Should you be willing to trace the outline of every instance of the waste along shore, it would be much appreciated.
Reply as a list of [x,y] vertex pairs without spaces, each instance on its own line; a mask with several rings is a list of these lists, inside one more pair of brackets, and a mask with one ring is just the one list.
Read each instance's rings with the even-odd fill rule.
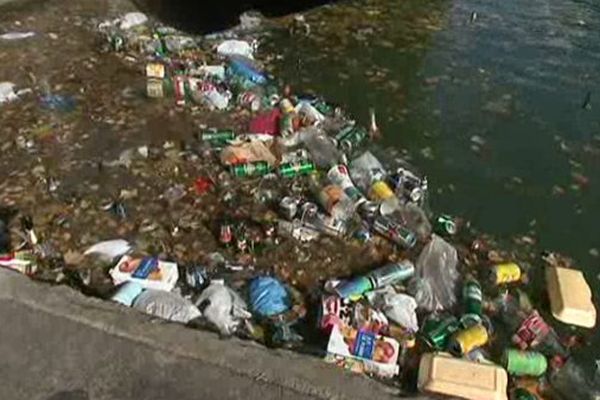
[[[0,265],[42,281],[71,285],[86,293],[194,329],[213,329],[225,338],[233,335],[272,347],[283,347],[322,357],[325,362],[378,379],[408,394],[422,392],[433,398],[462,398],[475,400],[600,399],[600,372],[579,362],[575,353],[586,352],[587,340],[596,324],[596,311],[586,278],[564,257],[550,252],[542,254],[534,264],[477,233],[462,219],[428,209],[429,182],[424,174],[397,156],[376,146],[380,133],[375,110],[370,110],[370,122],[362,127],[339,106],[313,94],[298,93],[265,71],[270,57],[259,48],[261,20],[245,14],[239,27],[223,33],[197,38],[154,22],[142,13],[130,13],[95,26],[99,50],[140,68],[139,80],[145,82],[145,101],[169,102],[175,112],[214,115],[221,125],[200,126],[183,141],[133,147],[124,151],[114,160],[102,160],[97,166],[100,171],[128,170],[145,184],[130,182],[111,200],[70,199],[74,215],[90,214],[88,229],[108,235],[83,248],[66,251],[52,227],[69,228],[69,216],[59,213],[41,222],[14,203],[0,225]],[[73,113],[79,108],[75,98],[45,88],[23,89],[9,82],[0,83],[0,108],[36,93],[41,107],[56,113]],[[60,193],[60,179],[45,174],[38,170],[49,193]],[[293,34],[310,34],[302,18],[294,19]],[[26,40],[35,33],[9,33],[2,40]],[[24,138],[15,145],[22,149],[35,149],[35,141]],[[535,286],[545,287],[541,296],[532,294]],[[134,226],[123,234],[119,226]]]

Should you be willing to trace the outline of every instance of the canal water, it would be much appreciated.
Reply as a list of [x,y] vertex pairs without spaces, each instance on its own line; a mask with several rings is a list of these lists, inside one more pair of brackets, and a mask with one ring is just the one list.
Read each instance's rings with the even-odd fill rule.
[[[504,0],[500,1],[478,0],[366,0],[354,2],[340,2],[306,13],[306,19],[312,28],[309,37],[293,36],[281,29],[267,46],[276,46],[282,56],[276,67],[276,74],[299,90],[313,91],[343,105],[363,123],[367,123],[368,107],[375,107],[383,134],[382,147],[397,149],[429,177],[431,209],[465,217],[477,228],[507,242],[521,238],[532,244],[532,251],[553,250],[571,256],[593,287],[596,304],[600,295],[600,62],[600,4],[594,0]],[[599,337],[596,333],[594,358],[600,358]]]

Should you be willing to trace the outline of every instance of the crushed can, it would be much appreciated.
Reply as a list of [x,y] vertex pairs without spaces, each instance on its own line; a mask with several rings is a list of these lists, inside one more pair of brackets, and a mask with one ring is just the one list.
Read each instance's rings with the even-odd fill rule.
[[517,345],[520,349],[524,350],[530,347],[534,347],[542,341],[551,331],[550,326],[546,323],[537,310],[534,310],[522,323],[512,338],[513,343]]
[[354,125],[349,125],[341,130],[335,137],[335,141],[340,149],[346,153],[350,154],[354,150],[359,147],[368,139],[369,135],[367,130],[363,127],[358,126]]
[[443,236],[452,236],[456,234],[458,230],[453,218],[445,214],[442,214],[436,218],[435,222],[435,226],[434,230],[439,234]]
[[413,232],[401,225],[393,221],[389,217],[380,216],[375,219],[373,226],[373,228],[376,232],[385,237],[394,243],[408,249],[413,248],[417,241],[416,236]]
[[233,130],[229,129],[221,129],[217,130],[209,130],[202,132],[201,137],[201,141],[212,142],[225,142],[230,141],[235,139],[235,134]]
[[514,263],[502,263],[494,266],[490,274],[490,279],[494,284],[499,285],[517,282],[521,280],[522,274],[521,268],[518,264]]
[[484,345],[489,341],[489,336],[486,328],[483,325],[479,324],[478,325],[474,325],[466,329],[460,330],[453,335],[448,345],[448,349],[450,353],[456,356],[461,356],[470,352],[475,349]]
[[191,266],[186,269],[185,273],[186,281],[187,285],[191,288],[200,290],[204,288],[204,287],[208,285],[209,279],[207,271],[205,267],[201,266]]
[[284,196],[281,200],[279,204],[279,208],[281,213],[283,217],[289,220],[293,220],[298,213],[299,205],[300,201],[294,197],[288,196]]
[[174,76],[173,81],[174,88],[175,102],[177,106],[185,106],[186,102],[186,91],[185,87],[186,83],[185,84],[186,78],[182,75],[178,74]]
[[426,321],[421,331],[421,336],[426,344],[432,348],[438,350],[442,350],[446,349],[451,338],[461,327],[460,323],[454,316],[450,316],[444,319],[431,318]]

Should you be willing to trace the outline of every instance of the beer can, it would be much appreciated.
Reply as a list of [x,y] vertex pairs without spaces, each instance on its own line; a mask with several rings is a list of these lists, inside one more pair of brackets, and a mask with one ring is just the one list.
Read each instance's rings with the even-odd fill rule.
[[513,343],[523,350],[529,347],[535,346],[551,332],[551,328],[540,315],[538,311],[534,310],[522,323],[512,338]]
[[164,79],[165,75],[165,67],[163,64],[159,63],[147,63],[146,66],[146,75],[148,78],[163,79]]
[[465,315],[473,315],[481,318],[482,310],[482,289],[480,283],[473,279],[469,279],[465,284],[463,288],[463,298],[465,311]]
[[545,373],[548,365],[546,357],[542,353],[531,351],[523,351],[515,349],[508,349],[504,351],[503,359],[503,363],[508,373],[512,375],[521,376],[528,376],[539,377]]
[[286,219],[291,220],[296,216],[298,212],[299,200],[291,196],[287,196],[282,198],[279,204],[279,209],[282,214]]
[[158,79],[148,79],[147,81],[146,92],[148,97],[151,98],[160,98],[164,97],[164,90],[163,81]]
[[421,335],[424,341],[432,348],[438,350],[442,350],[446,348],[452,335],[460,329],[460,323],[454,316],[450,316],[444,319],[431,318],[426,321],[421,331]]
[[365,293],[374,289],[371,280],[366,277],[358,277],[351,280],[340,283],[335,289],[336,292],[340,298],[345,299],[357,300]]
[[227,246],[233,243],[233,229],[231,225],[232,224],[225,223],[221,225],[220,229],[219,240],[221,244]]
[[271,166],[267,162],[263,161],[248,163],[235,165],[230,167],[230,170],[233,175],[237,177],[263,176],[271,172]]
[[341,130],[335,137],[335,140],[339,148],[343,151],[347,153],[351,153],[355,149],[361,145],[369,136],[368,131],[363,127],[353,125],[349,125]]
[[279,173],[282,177],[287,178],[292,178],[297,177],[303,175],[307,175],[312,173],[316,171],[316,166],[312,161],[308,160],[283,164],[279,166]]
[[451,236],[457,234],[457,227],[452,217],[444,214],[437,217],[435,224],[435,230],[438,234],[445,235],[449,235]]
[[484,345],[488,342],[489,338],[488,332],[484,326],[479,324],[457,332],[453,335],[448,345],[448,351],[455,356],[461,356],[472,351],[473,350]]
[[496,265],[492,268],[491,275],[491,281],[497,285],[500,285],[520,281],[522,274],[521,269],[518,264],[514,263],[504,263]]
[[373,225],[373,229],[378,233],[395,243],[406,248],[413,248],[417,241],[416,235],[411,231],[399,224],[386,217],[381,216],[376,218]]
[[235,134],[233,130],[229,129],[222,129],[218,130],[210,130],[202,132],[201,137],[202,141],[208,141],[212,142],[214,141],[223,142],[230,141],[235,139]]
[[242,92],[238,97],[238,104],[243,107],[247,108],[254,112],[258,111],[261,107],[261,99],[260,95],[254,92],[250,91]]
[[201,266],[191,266],[186,269],[186,282],[189,287],[196,289],[201,289],[205,287],[208,283],[209,277],[208,279],[208,274],[206,268]]
[[402,260],[404,261],[388,264],[369,273],[367,276],[372,281],[372,285],[375,289],[387,286],[408,279],[414,275],[415,271],[415,266],[411,261],[407,260]]

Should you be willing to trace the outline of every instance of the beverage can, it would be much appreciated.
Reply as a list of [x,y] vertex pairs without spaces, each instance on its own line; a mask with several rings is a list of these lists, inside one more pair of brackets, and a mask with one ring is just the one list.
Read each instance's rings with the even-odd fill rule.
[[386,182],[382,180],[379,180],[374,182],[371,186],[369,193],[369,197],[373,200],[379,201],[386,200],[395,196],[394,192]]
[[514,263],[504,263],[496,265],[492,268],[491,274],[491,278],[492,282],[498,285],[520,281],[522,274],[521,269],[518,264]]
[[201,137],[202,141],[217,142],[223,142],[230,141],[235,139],[235,134],[233,130],[229,129],[222,129],[218,130],[210,130],[202,132]]
[[174,76],[174,92],[176,105],[180,106],[184,106],[186,103],[185,80],[184,76],[179,74]]
[[431,348],[439,350],[445,349],[452,335],[460,329],[460,323],[454,316],[450,316],[444,319],[430,319],[426,321],[421,332],[423,339]]
[[148,78],[163,79],[164,79],[165,75],[165,67],[163,64],[159,63],[147,63],[146,66],[146,75]]
[[335,289],[336,292],[340,298],[345,299],[357,300],[365,293],[369,291],[373,290],[373,288],[371,280],[365,277],[358,277],[351,280],[340,283]]
[[395,243],[406,248],[413,248],[417,241],[416,235],[411,231],[399,224],[386,217],[381,216],[376,218],[373,225],[373,229],[378,233]]
[[528,376],[539,377],[545,373],[548,365],[546,357],[542,353],[531,351],[523,351],[515,349],[508,349],[504,351],[503,359],[503,363],[508,373],[512,375],[521,376]]
[[347,153],[351,153],[355,149],[361,145],[369,136],[368,131],[363,127],[353,125],[349,125],[341,130],[335,137],[336,142],[341,150]]
[[230,167],[230,170],[233,175],[239,177],[262,176],[267,174],[271,172],[271,166],[267,162],[263,161],[248,163],[235,165]]
[[456,356],[461,356],[472,351],[473,350],[484,345],[488,342],[489,338],[488,332],[484,326],[480,324],[456,332],[450,340],[448,348],[449,352]]
[[164,96],[164,90],[163,81],[158,79],[148,79],[147,81],[146,90],[147,96],[150,98],[163,98]]
[[350,176],[347,166],[341,164],[333,166],[328,172],[327,176],[330,181],[334,184],[342,187],[347,196],[355,202],[357,206],[358,206],[366,202],[366,198],[354,184]]
[[286,219],[291,220],[297,215],[298,211],[299,201],[295,197],[287,196],[282,198],[279,204],[279,208],[282,214]]
[[442,235],[449,235],[451,236],[457,234],[457,227],[452,217],[444,214],[437,217],[435,224],[435,231]]
[[404,261],[388,264],[369,273],[367,276],[372,282],[372,286],[375,288],[379,288],[394,284],[401,281],[408,279],[414,275],[415,271],[415,266],[411,261],[407,260],[402,260]]
[[316,166],[312,161],[308,160],[301,161],[290,163],[286,163],[279,166],[279,173],[282,177],[287,178],[292,178],[297,177],[303,175],[307,175],[312,173],[316,171]]
[[476,280],[472,279],[465,283],[463,290],[463,299],[465,306],[465,315],[473,315],[481,318],[482,310],[482,304],[483,298],[481,285]]

